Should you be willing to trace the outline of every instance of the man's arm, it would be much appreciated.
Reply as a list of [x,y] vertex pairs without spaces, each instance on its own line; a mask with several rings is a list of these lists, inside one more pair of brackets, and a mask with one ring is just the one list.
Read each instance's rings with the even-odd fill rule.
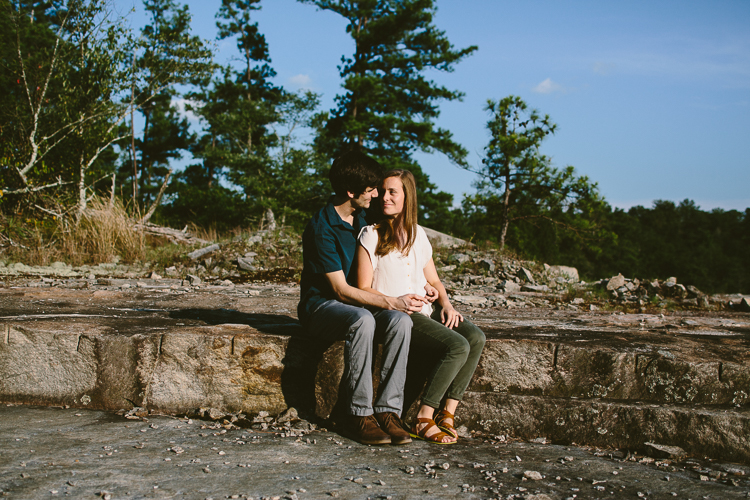
[[[374,306],[382,309],[393,310],[397,310],[408,314],[421,311],[423,303],[425,299],[415,294],[408,294],[397,297],[386,296],[371,289],[367,290],[363,290],[349,285],[346,280],[343,271],[340,270],[335,272],[327,273],[325,275],[337,299],[342,302],[362,306]],[[358,255],[356,260],[362,261],[364,258],[369,266],[370,277],[369,281],[372,282],[372,268],[369,262],[369,256],[364,248],[360,244],[357,249],[358,252],[362,252],[366,255]]]

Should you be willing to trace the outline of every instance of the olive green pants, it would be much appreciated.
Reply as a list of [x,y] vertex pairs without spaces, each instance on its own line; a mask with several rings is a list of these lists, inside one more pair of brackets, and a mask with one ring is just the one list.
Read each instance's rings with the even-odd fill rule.
[[439,409],[442,400],[447,398],[461,400],[478,364],[485,342],[485,335],[480,329],[466,319],[453,329],[446,328],[441,322],[441,308],[435,303],[435,309],[430,317],[417,313],[411,315],[412,323],[411,350],[438,352],[439,357],[429,376],[421,403]]

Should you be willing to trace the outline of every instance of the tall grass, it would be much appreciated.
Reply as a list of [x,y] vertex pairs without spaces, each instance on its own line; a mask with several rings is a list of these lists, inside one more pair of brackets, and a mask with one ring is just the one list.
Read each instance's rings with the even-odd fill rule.
[[94,198],[78,221],[60,224],[61,245],[64,250],[73,260],[72,264],[110,262],[117,257],[127,262],[141,259],[145,253],[145,240],[143,232],[134,228],[135,219],[128,214],[119,198],[111,206],[109,200]]

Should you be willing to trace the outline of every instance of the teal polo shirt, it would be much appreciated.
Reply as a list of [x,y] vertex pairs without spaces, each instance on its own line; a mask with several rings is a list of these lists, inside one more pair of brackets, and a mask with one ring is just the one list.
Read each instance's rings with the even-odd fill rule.
[[357,246],[357,238],[362,227],[367,226],[363,210],[354,211],[354,226],[342,220],[331,201],[309,221],[303,235],[303,269],[301,279],[301,296],[298,308],[299,320],[305,325],[314,311],[326,301],[336,299],[335,295],[325,275],[330,272],[343,271],[348,283],[356,287],[356,270],[351,270]]

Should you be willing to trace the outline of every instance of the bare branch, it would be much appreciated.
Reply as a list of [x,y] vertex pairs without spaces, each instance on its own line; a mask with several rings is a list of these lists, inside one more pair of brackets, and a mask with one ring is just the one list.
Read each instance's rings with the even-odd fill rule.
[[56,217],[61,219],[64,218],[63,214],[52,211],[48,209],[46,209],[36,204],[33,206],[40,210]]
[[33,188],[28,186],[24,188],[15,190],[6,190],[4,189],[0,190],[4,194],[24,194],[28,193],[37,192],[48,188],[66,185],[75,183],[73,181],[69,181],[63,182],[59,176],[58,181],[54,183],[41,186],[38,186]]
[[173,170],[170,168],[166,175],[163,183],[153,203],[144,216],[138,223],[143,224],[147,222],[153,214],[158,206],[165,191]]
[[38,104],[35,109],[30,92],[21,50],[20,37],[20,31],[17,37],[17,50],[22,72],[22,76],[33,117],[33,124],[29,139],[32,149],[32,155],[25,167],[21,169],[16,168],[24,184],[29,185],[25,174],[36,164],[38,155],[39,145],[36,141],[36,135],[39,123],[39,116],[41,112],[45,97],[58,56],[58,51],[63,30],[68,20],[67,12],[58,31],[49,70],[43,87],[41,95],[38,100]]

